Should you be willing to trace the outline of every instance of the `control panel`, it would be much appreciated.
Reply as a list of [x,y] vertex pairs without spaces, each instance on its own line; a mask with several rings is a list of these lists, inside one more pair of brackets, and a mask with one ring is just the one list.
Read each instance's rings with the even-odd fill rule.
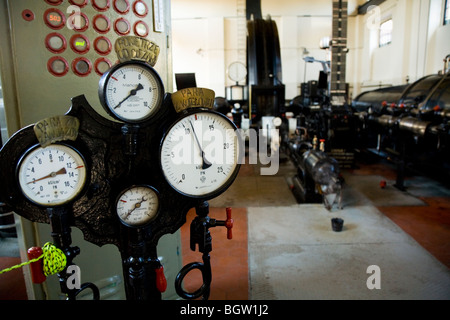
[[[17,110],[20,122],[18,126],[22,127],[52,115],[66,112],[68,105],[67,98],[83,94],[96,111],[107,117],[98,101],[97,88],[100,77],[118,61],[113,47],[116,40],[124,36],[137,36],[151,40],[159,45],[161,51],[155,68],[160,75],[168,90],[172,90],[172,75],[169,46],[170,18],[170,2],[161,0],[39,0],[32,1],[21,0],[7,1],[11,32],[11,54],[14,60],[14,74],[18,100]],[[35,85],[45,83],[45,86]]]
[[[104,73],[120,61],[113,47],[117,39],[129,36],[137,36],[157,44],[160,51],[154,67],[161,79],[167,92],[173,92],[173,73],[172,73],[170,0],[0,0],[0,70],[3,97],[5,106],[6,125],[9,136],[21,129],[42,119],[65,114],[73,104],[72,97],[84,95],[90,106],[99,114],[108,119],[116,121],[102,106],[98,94],[99,81]],[[84,240],[84,235],[75,227],[72,234],[74,243],[78,244],[82,252],[91,252],[92,256],[80,255],[76,261],[82,270],[90,270],[82,275],[83,281],[93,282],[99,287],[101,296],[105,297],[102,287],[108,291],[113,287],[119,289],[112,293],[107,293],[116,298],[124,298],[122,271],[121,265],[116,263],[120,258],[116,248],[109,245],[99,247]],[[178,251],[180,236],[176,233],[162,238],[158,245],[161,263],[171,266],[164,271],[171,282],[181,266],[181,261]],[[19,234],[24,243],[24,248],[41,244],[35,240],[51,241],[48,224],[33,225],[25,219],[21,219],[23,236]],[[45,292],[34,285],[31,295],[38,299],[58,299],[60,290],[57,282],[47,281]],[[171,297],[176,294],[168,290],[165,297]]]

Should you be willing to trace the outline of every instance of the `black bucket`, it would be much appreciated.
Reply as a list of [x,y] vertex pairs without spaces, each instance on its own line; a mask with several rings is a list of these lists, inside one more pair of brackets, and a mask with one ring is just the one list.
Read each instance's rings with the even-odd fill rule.
[[331,219],[332,227],[333,231],[338,232],[342,231],[344,222],[344,220],[340,218],[333,218]]

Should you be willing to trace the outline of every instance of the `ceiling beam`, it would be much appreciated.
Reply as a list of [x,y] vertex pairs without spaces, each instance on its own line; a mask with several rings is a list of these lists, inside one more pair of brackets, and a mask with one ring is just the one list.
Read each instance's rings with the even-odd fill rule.
[[358,14],[366,15],[364,14],[366,14],[369,7],[372,6],[378,6],[382,3],[386,1],[387,0],[369,0],[371,1],[367,1],[365,4],[358,6]]

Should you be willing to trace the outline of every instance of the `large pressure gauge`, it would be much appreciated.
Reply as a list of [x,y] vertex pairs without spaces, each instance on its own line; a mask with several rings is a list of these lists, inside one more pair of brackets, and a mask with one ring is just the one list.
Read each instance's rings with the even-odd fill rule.
[[125,122],[136,123],[144,121],[150,118],[160,107],[163,101],[164,87],[161,79],[157,72],[149,65],[143,62],[137,61],[128,61],[116,65],[104,74],[100,80],[99,87],[99,97],[102,104],[106,111],[116,119]]
[[143,185],[133,186],[124,190],[119,196],[116,203],[116,210],[119,218],[125,225],[132,226],[143,226],[155,218],[158,212],[159,206],[159,198],[156,190],[149,186]]
[[213,198],[227,189],[237,175],[239,168],[238,162],[240,147],[235,125],[227,118],[219,113],[205,110],[203,111],[192,111],[175,122],[164,136],[160,151],[160,161],[162,170],[167,181],[176,191],[190,197],[199,198]]
[[46,206],[55,206],[62,205],[76,198],[81,192],[84,186],[86,178],[86,164],[81,154],[70,146],[59,144],[53,144],[44,148],[39,146],[33,148],[25,154],[19,162],[18,169],[18,180],[20,188],[25,197],[35,204]]

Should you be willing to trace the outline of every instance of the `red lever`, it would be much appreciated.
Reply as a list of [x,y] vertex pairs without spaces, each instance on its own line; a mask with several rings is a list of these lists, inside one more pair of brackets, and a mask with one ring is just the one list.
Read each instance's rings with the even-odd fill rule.
[[161,293],[166,291],[167,287],[167,281],[164,274],[164,269],[162,265],[159,268],[155,269],[156,275],[156,284],[157,288]]
[[[43,270],[43,259],[30,263],[30,267],[32,278],[32,282],[36,284],[40,284],[46,280],[46,277]],[[35,259],[40,257],[43,253],[43,252],[42,248],[38,247],[32,247],[28,249],[27,253],[29,260]]]
[[232,239],[232,230],[234,221],[231,216],[232,209],[230,208],[232,207],[228,207],[227,206],[226,211],[227,218],[225,222],[225,226],[227,229],[227,239]]

